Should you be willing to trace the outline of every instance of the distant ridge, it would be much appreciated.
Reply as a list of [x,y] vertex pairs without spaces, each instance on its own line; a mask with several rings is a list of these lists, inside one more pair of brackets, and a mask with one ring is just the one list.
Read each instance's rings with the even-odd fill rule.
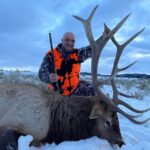
[[139,74],[136,73],[132,74],[125,74],[117,75],[117,77],[124,77],[137,78],[150,78],[150,75],[144,74]]
[[[117,77],[122,77],[135,78],[150,78],[150,75],[144,74],[132,73],[134,74],[125,74],[117,75]],[[82,72],[79,74],[83,75],[87,75],[91,76],[91,73],[87,72]],[[98,74],[98,76],[110,77],[109,76],[111,75],[104,75]]]
[[[6,74],[4,75],[9,74],[15,72],[20,72],[22,74],[32,74],[30,75],[35,74],[33,75],[37,74],[37,72],[33,72],[29,70],[20,70],[22,71],[18,70],[8,70],[0,69],[0,74]],[[129,74],[123,74],[117,75],[117,77],[121,77],[134,78],[150,78],[150,75],[144,74],[132,73],[134,74],[131,73],[127,73]],[[85,75],[91,76],[91,73],[87,72],[81,72],[80,74],[84,76]],[[111,75],[104,75],[98,74],[98,76],[108,77]]]

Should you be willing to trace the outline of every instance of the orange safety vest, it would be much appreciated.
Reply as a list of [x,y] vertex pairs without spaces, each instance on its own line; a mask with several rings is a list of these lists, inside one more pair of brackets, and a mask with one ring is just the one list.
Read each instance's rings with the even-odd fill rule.
[[[67,61],[64,59],[61,53],[61,52],[58,51],[57,48],[54,48],[53,51],[54,51],[54,55],[55,67],[57,72],[59,87],[60,88],[62,92],[61,93],[62,95],[67,96],[73,93],[77,87],[79,82],[80,66],[78,55],[78,50],[76,49],[71,53],[69,55],[67,59]],[[51,61],[51,51],[50,49],[47,53]],[[48,84],[48,86],[51,90],[53,88],[52,84]]]

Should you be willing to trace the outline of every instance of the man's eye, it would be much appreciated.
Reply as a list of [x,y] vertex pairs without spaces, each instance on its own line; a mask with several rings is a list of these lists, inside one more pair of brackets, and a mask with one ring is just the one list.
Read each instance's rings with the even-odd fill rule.
[[65,39],[66,42],[67,40],[67,42],[71,40],[67,39]]
[[66,39],[64,40],[68,42],[71,41],[69,42],[75,43],[75,40]]

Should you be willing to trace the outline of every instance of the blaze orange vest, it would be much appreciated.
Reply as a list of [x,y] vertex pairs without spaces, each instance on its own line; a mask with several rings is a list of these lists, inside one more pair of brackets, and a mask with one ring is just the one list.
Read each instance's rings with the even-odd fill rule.
[[[62,56],[61,52],[58,51],[57,48],[55,48],[53,49],[54,53],[54,57],[55,67],[57,72],[58,78],[59,87],[61,90],[62,91],[61,94],[65,96],[69,95],[73,93],[77,87],[79,82],[80,66],[78,55],[78,50],[76,49],[68,56],[67,60]],[[51,58],[52,58],[51,54],[51,50],[50,49],[47,53],[50,59],[50,64],[51,62]],[[51,90],[52,86],[51,84],[50,84],[48,86]]]

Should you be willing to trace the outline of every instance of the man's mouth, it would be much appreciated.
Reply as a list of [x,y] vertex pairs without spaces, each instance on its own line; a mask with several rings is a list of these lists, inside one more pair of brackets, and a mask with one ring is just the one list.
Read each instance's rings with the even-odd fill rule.
[[67,44],[66,47],[68,49],[72,49],[73,47],[73,45]]

